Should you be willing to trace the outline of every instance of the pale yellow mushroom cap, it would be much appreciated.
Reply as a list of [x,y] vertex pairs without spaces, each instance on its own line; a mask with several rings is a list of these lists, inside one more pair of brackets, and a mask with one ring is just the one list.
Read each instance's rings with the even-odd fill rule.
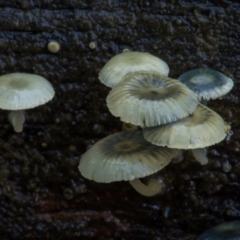
[[127,74],[138,71],[157,72],[160,74],[167,76],[169,72],[169,68],[167,64],[162,60],[146,52],[123,52],[111,58],[105,65],[102,69],[99,74],[99,80],[104,84],[109,87],[113,87],[123,79]]
[[92,146],[82,157],[80,161],[79,168],[80,172],[85,178],[99,182],[107,183],[115,181],[127,181],[147,176],[152,174],[164,168],[171,160],[174,157],[178,154],[178,150],[155,146],[144,139],[141,131],[130,131],[126,132],[122,132],[111,135],[101,140]]
[[44,78],[38,75],[25,73],[13,73],[0,76],[0,108],[7,110],[16,110],[29,109],[44,104],[49,101],[53,98],[55,93],[51,83]]
[[193,149],[202,148],[213,145],[223,140],[227,136],[230,126],[215,112],[200,103],[194,113],[187,117],[172,123],[154,127],[146,128],[143,129],[143,133],[146,140],[156,145],[161,146],[166,146],[171,148],[184,149]]
[[60,49],[60,44],[59,43],[55,41],[52,41],[48,43],[48,50],[53,53],[57,53]]
[[125,78],[112,89],[107,97],[107,104],[111,113],[115,116],[120,117],[123,122],[131,123],[131,124],[139,126],[155,126],[176,121],[189,115],[195,110],[198,104],[197,98],[193,92],[183,84],[178,81],[156,73],[140,72],[136,72],[127,75]]

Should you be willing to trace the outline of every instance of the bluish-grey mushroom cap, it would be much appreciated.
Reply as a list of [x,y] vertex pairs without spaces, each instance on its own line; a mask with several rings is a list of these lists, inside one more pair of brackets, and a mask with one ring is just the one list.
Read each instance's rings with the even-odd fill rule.
[[233,83],[232,79],[229,78],[223,74],[217,71],[207,68],[201,68],[197,69],[194,69],[184,73],[178,78],[180,82],[181,82],[191,89],[197,96],[199,100],[199,101],[204,100],[216,99],[221,97],[227,94],[232,88],[234,84]]
[[26,73],[13,73],[0,76],[0,108],[7,110],[21,110],[33,108],[40,105],[44,104],[49,101],[54,97],[55,92],[50,82],[44,78],[38,75]]

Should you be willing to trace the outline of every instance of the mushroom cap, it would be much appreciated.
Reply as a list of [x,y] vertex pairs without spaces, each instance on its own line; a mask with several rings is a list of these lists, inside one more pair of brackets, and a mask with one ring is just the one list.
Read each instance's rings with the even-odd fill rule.
[[221,141],[225,138],[227,134],[231,127],[215,112],[200,103],[194,113],[187,117],[172,123],[160,126],[152,127],[143,129],[143,133],[146,140],[156,145],[161,146],[166,146],[171,148],[184,149],[191,149],[202,148],[213,145]]
[[223,223],[212,228],[204,232],[200,235],[198,236],[197,240],[239,240],[240,238],[240,221],[232,221],[234,222],[229,222]]
[[44,104],[53,98],[55,93],[51,83],[44,78],[40,76],[34,74],[22,73],[13,73],[0,76],[0,108],[7,110],[16,110],[29,109]]
[[234,84],[232,80],[223,74],[217,71],[211,69],[205,68],[199,68],[201,69],[197,69],[191,70],[181,75],[178,79],[192,90],[197,96],[200,101],[203,100],[216,99],[223,96],[229,92],[233,87]]
[[144,139],[141,131],[130,131],[126,132],[122,132],[111,135],[99,141],[90,148],[82,157],[80,161],[79,168],[80,172],[85,178],[99,182],[107,183],[115,181],[127,181],[147,176],[160,170],[166,166],[171,160],[174,157],[178,154],[178,150],[155,146]]
[[110,87],[114,87],[118,83],[129,73],[140,71],[146,71],[150,72],[154,71],[167,76],[169,72],[169,67],[165,62],[149,53],[145,52],[123,52],[111,58],[105,65],[102,69],[99,74],[99,80],[105,85]]
[[48,43],[48,50],[53,53],[57,53],[60,49],[60,44],[56,41],[52,41]]
[[193,112],[199,104],[197,98],[193,92],[183,84],[175,80],[159,74],[158,73],[136,72],[127,75],[124,80],[117,84],[110,92],[107,98],[107,104],[111,113],[115,116],[120,117],[123,122],[127,122],[139,126],[154,126],[173,122],[187,116]]

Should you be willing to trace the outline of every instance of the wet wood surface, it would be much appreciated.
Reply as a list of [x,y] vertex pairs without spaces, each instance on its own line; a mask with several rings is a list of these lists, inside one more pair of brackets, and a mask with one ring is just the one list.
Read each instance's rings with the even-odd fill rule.
[[[212,0],[195,3],[191,1],[106,1],[99,0],[85,1],[72,0],[68,1],[46,0],[32,1],[0,0],[0,64],[1,74],[16,72],[27,72],[41,75],[52,83],[56,91],[56,96],[51,102],[26,112],[27,118],[23,133],[15,134],[7,119],[8,111],[0,110],[0,239],[139,239],[192,240],[203,231],[219,223],[240,218],[240,171],[239,104],[238,99],[240,70],[239,66],[240,50],[239,36],[240,32],[240,5],[235,1],[216,1]],[[106,97],[110,89],[101,84],[98,78],[99,71],[110,58],[126,48],[135,51],[144,51],[152,53],[167,62],[170,68],[170,77],[176,78],[186,71],[194,68],[207,67],[220,71],[234,80],[235,85],[231,93],[221,99],[210,101],[208,106],[220,114],[232,126],[233,137],[229,140],[208,148],[209,164],[203,166],[196,162],[191,155],[185,156],[184,160],[178,163],[172,163],[154,176],[162,179],[165,185],[165,191],[160,195],[150,198],[144,197],[135,192],[127,182],[100,184],[84,179],[79,172],[77,167],[82,154],[96,141],[112,133],[121,131],[121,121],[110,114],[106,105]],[[61,47],[59,53],[48,52],[47,44],[53,40],[58,41]],[[92,41],[97,47],[92,49],[88,46]]]

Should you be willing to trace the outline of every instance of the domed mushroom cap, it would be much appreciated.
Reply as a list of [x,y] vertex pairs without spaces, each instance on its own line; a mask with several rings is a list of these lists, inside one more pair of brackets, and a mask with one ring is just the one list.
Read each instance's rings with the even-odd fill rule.
[[50,82],[49,82],[44,78],[40,76],[34,74],[22,73],[11,73],[13,74],[8,74],[0,76],[0,108],[8,110],[17,110],[33,108],[37,106],[41,105],[47,102],[52,99],[55,93],[53,88]]
[[169,123],[185,117],[192,113],[196,108],[198,104],[198,101],[194,93],[183,84],[175,80],[159,74],[158,73],[136,72],[127,75],[122,82],[118,83],[110,92],[107,98],[107,104],[111,113],[115,116],[120,117],[123,122],[127,122],[139,126],[154,126]]
[[178,154],[178,150],[159,147],[151,144],[144,139],[141,131],[131,131],[127,132],[122,132],[111,135],[101,140],[91,147],[82,157],[79,165],[79,169],[81,173],[85,178],[99,182],[107,183],[115,181],[120,181],[124,180],[126,181],[147,176],[164,168],[171,160],[174,157]]
[[199,236],[198,236],[197,240],[239,240],[240,238],[240,221],[232,221],[234,222],[229,222],[223,223],[212,228],[206,231]]
[[210,69],[206,69],[202,68],[198,69],[191,70],[181,75],[178,79],[193,91],[197,96],[199,100],[204,100],[215,99],[225,95],[226,94],[231,90],[234,84],[233,83],[232,79],[229,78],[223,74],[217,71]]
[[146,71],[150,72],[154,71],[167,76],[169,72],[169,67],[165,62],[158,58],[148,53],[144,52],[124,52],[115,56],[108,61],[102,69],[99,74],[99,80],[104,84],[109,87],[113,87],[123,79],[127,74],[138,71]]
[[161,146],[166,146],[171,148],[184,149],[191,149],[202,148],[213,145],[221,141],[225,138],[227,134],[231,127],[215,112],[201,104],[199,105],[192,115],[172,123],[160,126],[147,128],[143,128],[143,133],[146,140],[156,145]]

